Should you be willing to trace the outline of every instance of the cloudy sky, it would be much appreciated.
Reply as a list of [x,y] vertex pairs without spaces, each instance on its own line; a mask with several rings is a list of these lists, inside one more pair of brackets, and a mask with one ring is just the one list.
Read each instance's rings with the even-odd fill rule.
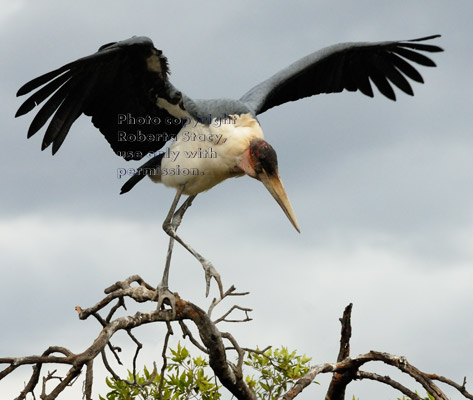
[[[12,118],[22,99],[15,99],[16,90],[29,79],[96,50],[100,45],[135,35],[148,35],[169,59],[174,85],[193,98],[238,97],[268,76],[310,52],[337,42],[407,39],[442,33],[435,42],[447,51],[433,56],[439,68],[421,68],[426,85],[414,84],[415,97],[399,94],[397,103],[377,95],[373,100],[358,93],[323,95],[272,109],[259,117],[266,137],[278,153],[280,171],[303,232],[298,235],[261,184],[247,178],[230,180],[197,198],[180,228],[181,235],[217,267],[225,285],[252,293],[237,303],[254,309],[252,323],[228,327],[244,347],[284,345],[313,357],[313,364],[335,361],[338,350],[339,319],[346,305],[353,301],[353,356],[373,349],[405,356],[420,369],[444,375],[461,382],[465,374],[473,386],[473,370],[470,351],[473,346],[473,166],[471,44],[472,2],[459,0],[454,5],[442,1],[356,2],[303,1],[285,2],[242,0],[238,2],[84,1],[79,2],[0,0],[2,141],[0,152],[0,263],[2,274],[0,356],[37,355],[50,345],[61,345],[81,353],[101,330],[95,321],[79,321],[73,306],[89,307],[100,299],[106,286],[137,273],[153,285],[160,281],[168,239],[160,228],[175,192],[145,180],[127,195],[118,196],[122,183],[115,172],[128,164],[116,157],[86,116],[77,121],[60,151],[52,158],[49,150],[40,152],[41,132],[27,142],[26,132],[32,117]],[[193,257],[177,246],[171,272],[170,288],[204,308],[208,306],[202,269]],[[350,385],[347,395],[366,400],[397,397],[399,393],[368,381]],[[149,364],[159,357],[164,331],[161,326],[136,331],[148,350],[140,361]],[[28,366],[0,383],[1,398],[14,398],[31,372]],[[107,393],[99,361],[94,393]],[[313,386],[300,398],[322,397],[326,386]],[[61,398],[78,399],[78,388]],[[370,365],[369,369],[389,374],[391,370]],[[117,337],[117,343],[126,344],[125,337]]]

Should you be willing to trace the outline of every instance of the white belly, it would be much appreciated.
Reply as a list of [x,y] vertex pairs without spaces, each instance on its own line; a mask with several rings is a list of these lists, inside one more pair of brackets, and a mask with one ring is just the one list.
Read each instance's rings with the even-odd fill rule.
[[228,178],[244,175],[237,165],[252,139],[263,139],[263,133],[258,122],[248,115],[244,115],[230,119],[220,125],[214,120],[212,124],[208,125],[192,123],[182,129],[166,154],[162,161],[160,170],[156,170],[160,178],[153,180],[162,182],[165,186],[176,187],[184,186],[184,193],[192,195],[205,191]]

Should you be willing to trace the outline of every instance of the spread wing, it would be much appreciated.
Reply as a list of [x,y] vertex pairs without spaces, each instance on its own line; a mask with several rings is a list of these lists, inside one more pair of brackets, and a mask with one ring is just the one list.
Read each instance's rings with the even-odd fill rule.
[[413,95],[413,91],[408,79],[423,83],[423,78],[412,64],[435,67],[435,63],[421,52],[439,52],[443,51],[440,47],[429,44],[421,43],[441,36],[435,35],[412,40],[370,43],[343,43],[328,47],[313,53],[299,60],[248,91],[241,99],[255,114],[260,114],[273,107],[292,101],[318,94],[340,92],[344,90],[353,91],[359,90],[367,96],[373,97],[373,92],[370,81],[374,83],[381,93],[392,100],[396,100],[393,85],[409,95]]
[[[181,117],[185,114],[181,93],[174,88],[168,79],[169,70],[167,60],[160,50],[156,49],[151,40],[145,37],[135,37],[127,40],[102,46],[96,53],[77,60],[51,72],[45,74],[29,82],[18,90],[18,97],[35,91],[20,107],[16,116],[26,114],[38,105],[45,102],[32,121],[28,133],[29,138],[38,131],[51,119],[44,135],[42,150],[52,144],[52,153],[56,153],[62,144],[75,120],[82,114],[91,116],[93,124],[100,130],[116,154],[128,160],[140,159],[150,152],[155,152],[163,147],[168,140],[176,136],[182,125]],[[156,105],[160,98],[169,106],[164,109]],[[172,114],[166,110],[176,110]]]

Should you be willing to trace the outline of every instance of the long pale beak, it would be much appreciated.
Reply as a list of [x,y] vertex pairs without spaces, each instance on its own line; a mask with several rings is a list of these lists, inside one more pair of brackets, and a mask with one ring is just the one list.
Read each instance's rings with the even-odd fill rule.
[[296,218],[290,202],[288,198],[280,177],[278,172],[274,173],[276,174],[269,175],[263,170],[257,177],[264,185],[274,198],[280,206],[284,212],[295,229],[300,233],[300,229]]

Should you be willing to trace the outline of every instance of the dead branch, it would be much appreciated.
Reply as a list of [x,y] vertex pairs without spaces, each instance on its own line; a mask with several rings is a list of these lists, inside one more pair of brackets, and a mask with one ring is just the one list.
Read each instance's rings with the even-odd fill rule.
[[[161,377],[164,377],[164,375],[167,365],[167,360],[166,353],[170,336],[173,335],[173,330],[172,330],[170,322],[168,322],[170,321],[166,322],[167,328],[167,332],[166,334],[162,352],[163,364],[161,370]],[[158,391],[160,400],[163,398],[162,395],[163,386],[164,382],[164,379],[161,379],[159,385]]]
[[[61,377],[58,384],[52,389],[50,393],[46,393],[46,382],[50,382],[54,375],[48,374],[43,380],[41,399],[53,400],[86,368],[84,388],[84,398],[90,400],[92,395],[93,369],[93,361],[100,353],[105,366],[115,379],[121,380],[111,367],[106,358],[105,348],[108,347],[120,363],[116,350],[110,341],[114,334],[123,329],[137,346],[133,360],[133,368],[134,382],[126,382],[130,384],[136,384],[136,360],[142,345],[131,332],[134,328],[148,323],[161,322],[168,324],[168,336],[172,333],[169,320],[182,322],[190,319],[196,326],[203,344],[201,348],[209,354],[209,363],[222,384],[239,399],[255,399],[254,395],[244,382],[240,362],[237,368],[227,360],[222,335],[210,318],[205,312],[195,305],[182,299],[175,292],[176,302],[176,310],[163,309],[146,312],[138,312],[132,316],[125,316],[112,319],[119,308],[125,308],[124,298],[128,297],[138,302],[156,302],[156,290],[138,276],[134,275],[123,281],[117,282],[105,290],[107,296],[92,307],[84,310],[80,307],[76,307],[80,319],[85,319],[92,315],[98,320],[103,328],[90,347],[81,353],[75,354],[65,348],[56,346],[48,348],[41,356],[17,357],[10,357],[0,358],[0,364],[8,364],[0,373],[0,380],[8,375],[19,367],[25,365],[34,365],[32,376],[24,389],[16,399],[25,399],[28,393],[33,393],[38,384],[42,366],[48,364],[60,364],[71,365],[65,377]],[[98,313],[115,300],[117,301],[105,319]],[[227,293],[229,297],[236,290],[232,287]],[[191,337],[189,329],[183,332]],[[130,286],[136,282],[138,286]],[[55,355],[60,352],[61,356]]]
[[256,396],[244,381],[243,374],[237,373],[230,366],[227,360],[221,333],[205,312],[191,303],[178,298],[176,301],[176,312],[177,316],[184,315],[193,321],[198,329],[201,340],[209,352],[209,364],[222,384],[238,399],[242,399],[256,400]]
[[406,395],[412,400],[423,400],[419,395],[398,382],[395,381],[388,376],[382,376],[378,374],[369,372],[362,371],[358,371],[356,375],[357,375],[357,379],[368,379],[380,382],[390,386],[398,390],[405,395]]
[[[328,390],[326,396],[326,400],[343,400],[345,397],[346,386],[355,378],[357,370],[347,370],[341,373],[337,372],[334,373]],[[351,324],[352,302],[345,308],[342,319],[340,317],[341,327],[341,332],[340,347],[337,362],[340,362],[349,357],[350,353]]]
[[[237,289],[233,285],[218,299],[214,298],[207,312],[210,318],[215,307],[227,297],[232,296],[244,296],[249,294],[249,292],[245,292],[239,293],[234,291]],[[248,317],[247,312],[253,311],[250,309],[236,306],[240,309],[246,312],[247,319]],[[227,312],[224,316],[219,319],[218,321],[222,320],[232,312],[234,308],[231,309],[231,310]],[[233,322],[237,322],[239,321],[235,321]],[[241,321],[244,322],[246,321]]]
[[[88,400],[92,399],[93,363],[99,353],[107,370],[117,380],[122,380],[109,364],[106,354],[107,347],[121,364],[117,351],[121,351],[110,343],[114,334],[121,330],[126,332],[136,347],[133,359],[133,382],[126,382],[131,385],[137,385],[136,372],[136,363],[142,344],[132,333],[133,328],[150,323],[165,323],[168,327],[163,348],[164,369],[166,365],[165,354],[169,337],[172,333],[171,323],[175,321],[179,323],[184,336],[189,338],[194,345],[208,355],[210,365],[221,384],[239,400],[256,400],[256,395],[245,382],[243,372],[244,356],[247,349],[241,347],[231,333],[219,331],[216,324],[222,321],[232,321],[225,318],[235,309],[250,311],[238,306],[233,306],[217,320],[212,321],[210,313],[222,300],[213,300],[208,313],[192,303],[182,299],[176,294],[175,310],[157,309],[146,312],[138,312],[132,316],[115,317],[116,312],[122,308],[126,310],[125,299],[127,297],[137,302],[153,302],[157,305],[156,290],[135,274],[124,281],[117,282],[105,290],[107,296],[88,309],[76,308],[80,319],[85,319],[92,315],[100,324],[102,329],[92,344],[81,353],[75,354],[63,347],[55,346],[50,347],[39,356],[15,357],[0,358],[0,364],[7,365],[0,373],[0,381],[18,368],[25,365],[33,365],[33,371],[27,384],[16,399],[23,400],[39,386],[42,366],[60,364],[71,366],[64,377],[56,376],[56,371],[43,374],[40,397],[44,400],[54,400],[68,386],[72,385],[85,368],[85,379],[83,388],[84,398]],[[334,373],[326,395],[326,400],[343,400],[346,386],[353,380],[370,379],[392,387],[414,400],[422,400],[415,392],[390,377],[360,370],[366,364],[377,361],[391,366],[413,378],[436,400],[447,400],[446,396],[433,381],[441,382],[454,388],[466,398],[473,400],[473,396],[466,390],[466,379],[460,385],[444,377],[423,372],[409,363],[405,358],[382,352],[373,351],[350,358],[351,318],[351,303],[340,320],[342,325],[341,333],[340,348],[336,363],[319,364],[311,368],[308,373],[296,381],[292,388],[281,399],[291,400],[312,383],[317,375],[324,373]],[[191,333],[185,322],[191,321],[199,333],[201,344]],[[231,350],[237,351],[237,364],[229,361],[226,354]],[[232,287],[222,297],[242,295]],[[153,382],[157,374],[157,369],[155,364],[154,370],[145,385]],[[115,300],[105,319],[99,314]],[[47,387],[53,382],[57,385],[47,394]],[[228,340],[231,344],[227,349],[224,345],[224,340]]]
[[[224,314],[221,317],[214,321],[215,325],[223,321],[228,322],[248,322],[252,320],[247,313],[252,311],[252,309],[246,308],[236,305],[234,305]],[[227,319],[227,317],[235,310],[239,310],[244,312],[245,314],[245,318],[243,319]]]
[[447,400],[448,398],[433,381],[438,380],[456,388],[464,397],[471,399],[471,394],[466,391],[466,378],[461,386],[452,381],[437,375],[424,373],[409,363],[405,357],[396,356],[384,352],[372,351],[350,359],[349,352],[350,347],[349,342],[351,335],[351,317],[352,303],[346,307],[343,317],[340,319],[342,326],[340,348],[337,363],[333,364],[327,363],[318,365],[312,368],[306,375],[299,379],[291,389],[281,397],[285,400],[292,400],[303,390],[313,382],[316,376],[322,373],[333,372],[334,374],[325,398],[327,400],[344,399],[345,390],[347,385],[354,379],[371,379],[388,385],[396,389],[413,400],[422,400],[418,395],[400,383],[392,379],[388,376],[381,376],[377,374],[358,370],[361,366],[369,362],[376,361],[380,361],[396,368],[415,379],[435,400]]
[[242,370],[244,359],[245,354],[244,350],[240,347],[238,343],[235,339],[231,334],[227,332],[223,332],[221,337],[223,337],[230,341],[233,347],[229,348],[236,351],[238,355],[238,361],[236,366],[235,367],[232,363],[232,366],[236,374],[243,376],[243,372]]
[[184,322],[185,321],[179,321],[180,326],[183,333],[183,338],[189,338],[189,339],[193,345],[206,354],[208,354],[208,350],[199,343],[193,336],[191,332],[187,326]]
[[426,375],[432,380],[436,380],[444,383],[455,388],[456,389],[465,397],[473,400],[473,395],[469,393],[466,389],[466,377],[464,377],[463,383],[464,384],[460,385],[445,377],[434,374],[430,374]]

